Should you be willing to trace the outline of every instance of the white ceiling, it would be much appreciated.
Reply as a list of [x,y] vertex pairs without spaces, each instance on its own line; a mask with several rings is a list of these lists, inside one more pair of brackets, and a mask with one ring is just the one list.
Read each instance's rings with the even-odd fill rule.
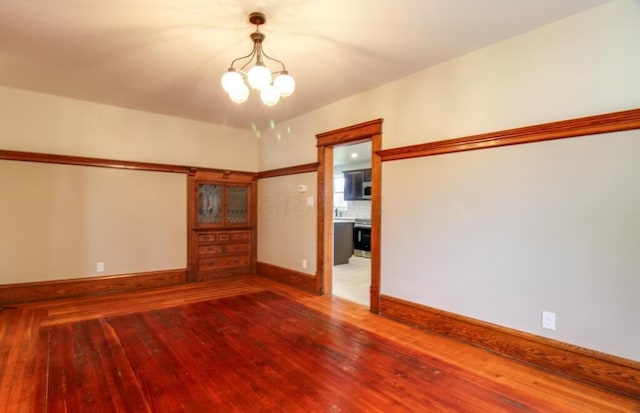
[[334,147],[334,167],[342,167],[346,165],[355,164],[371,163],[372,149],[371,141],[342,145]]
[[[228,0],[0,0],[0,85],[13,87],[244,128],[289,119],[349,96],[578,12],[606,3],[611,0]],[[266,35],[264,51],[284,62],[297,83],[297,92],[271,109],[263,106],[255,94],[242,105],[232,104],[221,89],[219,80],[233,59],[250,52],[249,34],[256,28],[248,23],[247,16],[252,11],[266,12],[267,22],[261,29]]]

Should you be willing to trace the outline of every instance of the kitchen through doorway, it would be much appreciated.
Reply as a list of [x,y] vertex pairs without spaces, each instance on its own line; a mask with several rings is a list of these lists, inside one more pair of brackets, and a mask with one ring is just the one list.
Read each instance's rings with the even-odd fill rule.
[[372,215],[371,196],[371,175],[372,141],[368,141],[339,145],[335,145],[333,153],[333,243],[333,295],[370,307],[371,265],[371,219]]
[[[333,280],[334,264],[334,229],[337,218],[345,218],[344,212],[341,217],[334,207],[334,150],[343,146],[366,142],[371,142],[371,147],[367,155],[371,158],[370,178],[371,182],[370,187],[365,190],[363,175],[363,186],[350,186],[346,182],[351,176],[347,177],[343,174],[345,181],[342,193],[361,190],[364,198],[370,196],[370,205],[371,213],[369,234],[370,258],[364,257],[370,272],[369,287],[369,310],[375,314],[380,314],[381,248],[381,191],[382,187],[381,176],[381,159],[378,153],[382,148],[382,129],[383,119],[376,119],[366,122],[324,132],[316,135],[318,152],[318,213],[317,246],[318,260],[317,275],[315,279],[315,290],[322,294],[334,294]],[[349,233],[348,229],[342,233]]]

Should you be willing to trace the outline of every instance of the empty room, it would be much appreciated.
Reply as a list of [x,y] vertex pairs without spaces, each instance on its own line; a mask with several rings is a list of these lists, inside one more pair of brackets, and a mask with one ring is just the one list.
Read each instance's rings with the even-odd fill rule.
[[0,6],[0,412],[640,412],[640,45],[640,0],[467,1],[461,0],[153,1],[104,2],[4,0]]

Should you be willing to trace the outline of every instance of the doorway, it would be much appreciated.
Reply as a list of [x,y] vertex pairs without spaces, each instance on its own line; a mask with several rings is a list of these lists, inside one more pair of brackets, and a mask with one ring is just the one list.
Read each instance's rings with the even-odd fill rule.
[[370,312],[379,313],[380,293],[380,227],[381,161],[376,151],[381,150],[382,128],[382,118],[371,121],[323,133],[316,135],[318,150],[318,212],[317,243],[318,265],[316,279],[316,290],[324,294],[333,294],[333,263],[334,255],[333,251],[334,233],[334,150],[341,145],[365,142],[369,141],[371,145],[370,194],[371,215],[370,226],[370,262],[369,301]]
[[371,235],[371,167],[372,147],[371,140],[334,146],[333,157],[334,172],[333,183],[333,231],[333,267],[332,294],[341,298],[370,307],[371,263],[371,252],[370,243]]

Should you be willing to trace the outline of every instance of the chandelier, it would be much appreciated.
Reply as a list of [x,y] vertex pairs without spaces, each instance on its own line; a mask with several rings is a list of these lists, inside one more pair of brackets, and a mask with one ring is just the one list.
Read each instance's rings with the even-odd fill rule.
[[[295,80],[289,75],[283,62],[267,55],[263,50],[262,46],[265,36],[260,30],[260,26],[266,22],[266,16],[259,12],[254,12],[249,15],[249,23],[256,25],[256,31],[249,36],[253,42],[253,49],[248,55],[234,59],[228,70],[221,78],[222,87],[226,91],[233,102],[242,103],[246,101],[249,95],[249,88],[245,82],[252,88],[260,92],[261,101],[268,106],[272,106],[278,103],[281,97],[291,96],[295,89]],[[281,66],[281,70],[273,72],[265,66],[265,59],[275,62]],[[255,63],[250,69],[246,69],[255,59]],[[235,69],[236,62],[240,68]]]

